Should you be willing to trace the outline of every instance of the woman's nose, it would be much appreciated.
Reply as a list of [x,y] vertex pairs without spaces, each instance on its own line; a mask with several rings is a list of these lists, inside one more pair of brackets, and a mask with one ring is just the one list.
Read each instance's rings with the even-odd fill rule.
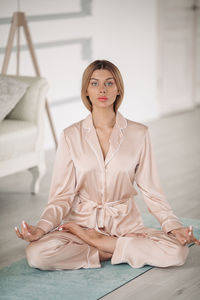
[[99,87],[100,94],[101,93],[105,93],[106,92],[106,88],[104,84],[100,84]]

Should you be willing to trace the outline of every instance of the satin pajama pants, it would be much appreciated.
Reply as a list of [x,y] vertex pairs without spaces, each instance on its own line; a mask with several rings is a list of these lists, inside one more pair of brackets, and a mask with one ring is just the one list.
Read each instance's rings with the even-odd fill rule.
[[[81,268],[100,268],[101,266],[98,249],[87,244],[78,237],[69,232],[58,231],[54,231],[47,234],[37,241],[31,242],[26,249],[26,255],[28,263],[31,267],[38,268],[42,270],[80,269]],[[127,263],[134,268],[139,268],[145,265],[150,265],[160,267],[179,266],[184,264],[189,252],[188,246],[182,246],[172,234],[166,234],[162,231],[144,227],[136,232],[144,232],[148,233],[148,237],[135,237],[121,236],[117,238],[116,246],[113,254],[111,258],[111,264]]]

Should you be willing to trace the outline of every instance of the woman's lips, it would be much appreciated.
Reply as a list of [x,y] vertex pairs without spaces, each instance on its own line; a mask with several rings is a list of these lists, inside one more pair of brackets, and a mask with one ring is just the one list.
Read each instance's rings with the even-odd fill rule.
[[107,99],[107,97],[99,97],[98,100],[101,101],[106,101]]

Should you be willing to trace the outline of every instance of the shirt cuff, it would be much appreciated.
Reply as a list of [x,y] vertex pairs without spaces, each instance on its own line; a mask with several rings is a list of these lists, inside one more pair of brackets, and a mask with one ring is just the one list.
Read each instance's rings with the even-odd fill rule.
[[45,234],[52,230],[55,226],[54,227],[53,223],[44,219],[42,219],[38,221],[36,225],[38,227],[43,230],[44,230]]
[[170,231],[175,229],[182,228],[184,227],[182,223],[178,220],[168,220],[164,222],[161,227],[164,232],[166,233],[170,232]]

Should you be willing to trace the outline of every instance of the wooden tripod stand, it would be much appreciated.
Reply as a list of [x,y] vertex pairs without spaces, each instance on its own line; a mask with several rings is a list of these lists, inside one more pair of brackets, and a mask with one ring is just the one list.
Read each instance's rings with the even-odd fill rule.
[[[24,12],[15,12],[13,15],[7,45],[1,73],[6,74],[11,53],[15,34],[17,29],[17,72],[16,70],[17,75],[19,75],[19,71],[20,51],[20,27],[23,27],[27,43],[31,56],[35,71],[37,76],[41,76],[40,73],[39,68],[36,57],[32,41],[25,14]],[[45,107],[47,112],[48,117],[56,148],[58,144],[56,135],[53,123],[51,116],[47,99],[46,99],[45,103]]]

